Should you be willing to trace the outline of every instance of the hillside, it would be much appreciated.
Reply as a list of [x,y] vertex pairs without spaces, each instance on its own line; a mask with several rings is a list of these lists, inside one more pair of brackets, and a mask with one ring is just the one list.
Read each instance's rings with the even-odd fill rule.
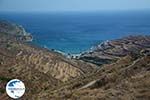
[[97,65],[99,65],[108,64],[116,61],[122,57],[123,57],[129,54],[135,55],[135,56],[140,54],[142,50],[144,53],[144,51],[148,51],[150,47],[150,36],[127,36],[129,37],[125,37],[121,39],[118,39],[104,42],[96,46],[93,50],[94,51],[88,52],[86,52],[81,55],[79,59],[83,60],[87,62],[93,63]]
[[3,33],[13,35],[18,39],[16,40],[27,41],[32,41],[32,35],[30,33],[26,32],[24,28],[20,25],[18,25],[13,23],[7,22],[9,21],[0,20],[0,33]]
[[10,100],[10,99],[5,92],[5,86],[8,81],[15,78],[22,80],[25,84],[26,88],[26,94],[20,99],[25,100],[149,100],[150,98],[150,36],[131,36],[120,39],[105,42],[97,46],[90,52],[86,52],[81,55],[78,59],[71,59],[67,58],[61,54],[47,49],[38,47],[28,43],[28,39],[22,39],[22,37],[27,36],[28,38],[28,35],[22,33],[23,29],[25,33],[25,31],[22,27],[21,30],[18,25],[5,22],[0,22],[0,100]]
[[[13,30],[6,31],[8,30],[6,27],[4,30],[3,28],[3,33],[0,33],[0,80],[1,92],[0,94],[3,96],[1,93],[5,93],[5,85],[8,81],[9,80],[13,78],[17,78],[23,81],[25,84],[27,88],[25,96],[25,98],[28,98],[33,95],[43,90],[50,89],[76,77],[78,77],[91,72],[96,68],[94,65],[85,63],[86,62],[81,61],[71,60],[66,58],[60,54],[49,50],[34,46],[26,42],[27,41],[18,40],[18,38],[14,32],[17,32]],[[87,67],[82,67],[83,65]],[[14,26],[11,28],[14,29]],[[16,33],[19,34],[23,34],[21,33]],[[0,28],[1,29],[4,27]]]
[[[55,89],[54,91],[43,91],[36,97],[33,98],[37,100],[43,99],[62,100],[149,100],[150,98],[150,37],[148,36],[132,36],[128,37],[117,40],[110,41],[109,43],[113,45],[112,47],[108,46],[108,44],[106,44],[101,47],[100,46],[95,49],[92,53],[87,53],[81,56],[82,58],[86,56],[91,57],[90,60],[95,61],[94,57],[95,58],[99,58],[100,59],[110,57],[112,57],[109,63],[105,63],[105,60],[107,61],[107,59],[99,60],[100,61],[96,60],[96,62],[104,63],[100,65],[98,70],[94,73],[89,74],[84,77],[81,77],[74,80],[70,81],[64,85]],[[122,52],[125,51],[122,49],[126,49],[126,52]],[[89,59],[86,61],[90,62]]]

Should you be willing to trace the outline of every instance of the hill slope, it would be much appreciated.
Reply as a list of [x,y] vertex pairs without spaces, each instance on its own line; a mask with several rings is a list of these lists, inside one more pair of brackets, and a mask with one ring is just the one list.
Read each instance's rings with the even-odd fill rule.
[[[56,89],[52,91],[46,90],[48,91],[42,91],[37,97],[33,98],[37,100],[44,99],[75,100],[135,100],[149,100],[150,98],[150,37],[148,36],[131,36],[129,37],[124,38],[117,40],[112,41],[109,43],[113,44],[113,47],[105,49],[100,50],[102,47],[96,48],[98,50],[95,50],[91,53],[87,53],[81,56],[82,58],[86,56],[90,57],[91,60],[96,62],[100,62],[104,61],[100,66],[98,70],[94,73],[89,74],[84,77],[81,77],[74,80],[70,81],[62,86],[57,88],[54,88]],[[100,59],[108,57],[109,55],[112,57],[109,63],[105,63],[105,60],[107,61],[107,59],[96,61],[93,59],[99,57]],[[126,52],[123,52],[123,47],[126,47]],[[109,45],[107,45],[103,45],[104,48],[105,47]],[[89,59],[86,61],[90,62]]]
[[[11,23],[7,23],[6,26],[9,26],[4,28],[4,25],[0,25],[0,29],[2,29],[0,35],[0,81],[1,91],[0,95],[1,95],[6,92],[5,91],[5,85],[10,79],[17,78],[21,80],[25,83],[27,90],[24,98],[29,98],[29,97],[34,95],[43,90],[49,89],[53,89],[53,87],[57,86],[63,83],[76,77],[78,77],[91,72],[96,68],[93,64],[88,64],[82,61],[78,61],[65,58],[65,57],[58,53],[34,46],[30,44],[25,41],[18,39],[18,34],[22,35],[22,30],[23,29],[19,30],[18,26],[11,25]],[[16,34],[15,32],[21,32]],[[84,65],[85,67],[80,67]],[[18,29],[17,30],[17,31],[14,30]]]
[[77,59],[69,59],[56,52],[48,50],[43,48],[37,47],[32,45],[25,40],[21,38],[27,35],[21,33],[23,29],[18,28],[18,25],[13,24],[5,22],[0,23],[0,100],[8,100],[10,99],[5,92],[5,86],[8,81],[12,79],[17,78],[21,80],[25,83],[26,88],[26,92],[22,99],[25,100],[86,100],[131,100],[133,99],[138,100],[150,100],[150,36],[131,36],[120,39],[105,42],[97,46],[93,51],[84,53]]

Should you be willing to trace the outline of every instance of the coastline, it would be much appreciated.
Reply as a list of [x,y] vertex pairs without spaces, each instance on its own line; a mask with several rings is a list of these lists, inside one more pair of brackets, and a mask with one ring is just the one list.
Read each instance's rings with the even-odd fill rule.
[[123,37],[116,39],[112,40],[108,40],[104,41],[99,44],[93,46],[87,50],[80,53],[75,53],[77,54],[71,53],[66,53],[62,51],[56,49],[52,49],[45,46],[41,47],[42,48],[47,49],[47,50],[55,52],[60,54],[66,57],[66,58],[73,59],[81,59],[79,58],[83,55],[90,54],[94,52],[98,49],[104,50],[102,49],[106,48],[104,47],[109,45],[110,43],[111,45],[111,42],[124,39],[132,37],[149,37],[150,35],[128,35],[130,36]]
[[64,51],[59,50],[54,48],[49,48],[49,47],[45,45],[41,45],[33,43],[34,38],[35,39],[32,35],[32,33],[28,34],[32,37],[32,39],[28,41],[26,39],[26,42],[30,42],[32,45],[36,45],[36,47],[38,47],[46,49],[50,51],[52,51],[60,54],[66,57],[66,58],[73,59],[79,59],[80,56],[87,53],[91,53],[97,49],[98,48],[102,48],[104,44],[105,45],[106,45],[110,42],[114,40],[117,40],[129,37],[133,37],[132,36],[134,37],[135,36],[139,37],[137,36],[150,36],[150,35],[138,35],[140,34],[133,35],[123,36],[118,38],[107,40],[101,41],[103,40],[99,40],[99,43],[96,44],[92,46],[86,50],[82,51],[79,52],[81,53],[68,53]]
[[[114,40],[117,40],[129,37],[136,36],[134,37],[138,36],[137,37],[141,35],[132,35],[131,35],[124,37],[119,38],[111,40],[106,40],[93,46],[92,46],[88,49],[79,53],[67,53],[60,50],[55,49],[47,47],[48,46],[42,45],[42,46],[34,44],[33,41],[35,39],[32,34],[33,33],[30,33],[26,32],[26,31],[22,25],[18,25],[14,23],[12,23],[8,21],[3,20],[1,21],[0,19],[1,24],[5,26],[15,28],[13,29],[17,32],[15,34],[12,32],[11,31],[13,30],[6,29],[10,35],[14,35],[19,39],[17,40],[19,40],[25,43],[30,44],[30,46],[31,46],[42,49],[48,50],[62,55],[66,57],[66,58],[73,59],[80,59],[81,56],[84,55],[92,53],[98,49],[102,49],[104,45],[105,46],[110,44],[108,43]],[[5,34],[5,31],[6,30],[2,30],[0,31],[2,32],[4,31]],[[143,36],[150,36],[148,35],[142,35]],[[2,25],[2,28],[1,29],[4,27]]]
[[[150,61],[150,36],[143,36],[145,35],[137,36],[133,36],[123,37],[119,39],[109,40],[103,42],[96,46],[91,47],[91,49],[80,54],[78,58],[68,58],[64,56],[64,52],[59,51],[52,49],[51,50],[46,47],[42,47],[35,45],[31,42],[23,41],[19,40],[15,35],[16,31],[10,31],[15,33],[11,34],[0,33],[0,73],[1,71],[0,82],[1,88],[4,92],[0,92],[1,93],[0,97],[6,98],[8,96],[2,97],[5,93],[5,84],[11,79],[15,77],[15,78],[20,79],[25,83],[28,90],[23,98],[27,99],[30,98],[31,100],[42,99],[71,99],[81,98],[86,99],[83,97],[91,97],[99,99],[100,95],[104,95],[103,99],[107,99],[109,97],[113,99],[118,96],[118,93],[121,94],[122,98],[126,99],[126,96],[129,96],[137,98],[142,95],[142,99],[145,95],[145,98],[149,97],[149,92],[146,88],[150,86],[149,82],[150,74],[149,75],[150,67],[149,69]],[[131,94],[131,90],[137,92],[136,94]],[[139,89],[145,92],[138,92]],[[73,54],[69,56],[76,57]]]
[[2,33],[6,33],[10,35],[14,35],[18,40],[27,42],[31,42],[33,39],[33,35],[32,37],[31,33],[26,32],[26,31],[22,25],[14,24],[16,23],[11,23],[10,21],[4,20],[0,20],[0,32]]

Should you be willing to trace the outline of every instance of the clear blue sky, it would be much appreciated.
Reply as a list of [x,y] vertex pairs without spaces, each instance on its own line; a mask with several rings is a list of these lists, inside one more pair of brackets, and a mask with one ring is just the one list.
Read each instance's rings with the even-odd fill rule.
[[45,11],[91,11],[108,10],[137,10],[150,9],[150,0],[0,0],[0,11],[42,11],[40,12]]

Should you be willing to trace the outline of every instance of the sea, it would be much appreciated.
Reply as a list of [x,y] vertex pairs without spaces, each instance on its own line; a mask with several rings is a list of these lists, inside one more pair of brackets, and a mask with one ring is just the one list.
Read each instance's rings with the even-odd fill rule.
[[116,39],[131,35],[150,35],[150,11],[101,11],[99,12],[0,12],[0,20],[6,20],[23,26],[27,32],[31,33],[33,37],[33,39],[32,43],[35,45],[48,48],[49,49],[54,49],[60,51],[64,53],[74,54],[78,54],[82,52],[90,50],[90,48],[97,45],[104,41]]

